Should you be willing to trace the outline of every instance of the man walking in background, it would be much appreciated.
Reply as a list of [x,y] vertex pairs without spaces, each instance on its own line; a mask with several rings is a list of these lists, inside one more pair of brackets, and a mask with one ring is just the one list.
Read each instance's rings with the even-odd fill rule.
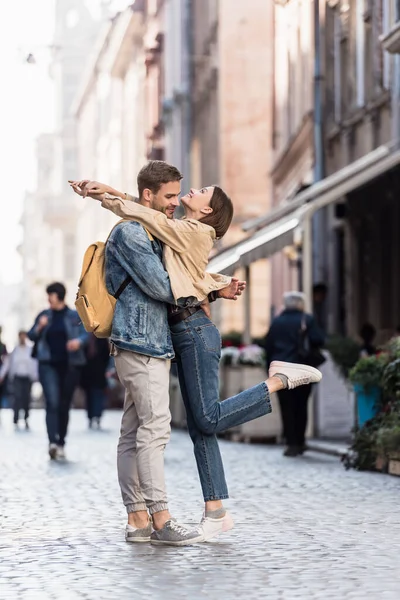
[[76,311],[69,308],[65,303],[66,289],[62,283],[56,282],[47,287],[49,308],[39,313],[32,328],[27,335],[35,344],[35,353],[39,362],[39,379],[42,386],[46,405],[46,423],[49,442],[49,454],[51,459],[65,458],[64,448],[69,419],[69,412],[74,392],[79,380],[79,370],[85,363],[84,347],[87,343],[88,335],[85,331]]
[[[305,313],[305,295],[294,291],[283,295],[284,311],[274,319],[267,335],[265,348],[267,357],[267,369],[272,361],[282,361],[294,363],[300,363],[307,362],[306,352],[309,352],[310,359],[313,351],[322,347],[324,343],[324,335],[318,326],[314,317]],[[283,435],[287,446],[284,452],[285,456],[293,457],[303,454],[306,448],[305,442],[308,414],[308,400],[311,390],[311,383],[292,390],[285,389],[278,392],[283,428]]]
[[29,430],[29,410],[31,398],[31,391],[32,383],[37,380],[38,376],[37,369],[37,361],[32,356],[32,347],[27,345],[27,333],[24,331],[19,331],[19,343],[6,359],[0,370],[0,386],[7,375],[12,386],[14,401],[14,423],[17,429],[19,419],[20,411],[24,411],[25,428]]

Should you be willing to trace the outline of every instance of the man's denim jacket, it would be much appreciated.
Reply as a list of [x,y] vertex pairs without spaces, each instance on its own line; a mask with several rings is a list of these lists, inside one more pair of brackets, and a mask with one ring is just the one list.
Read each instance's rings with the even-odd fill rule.
[[[65,327],[68,340],[79,339],[81,343],[81,347],[77,351],[68,353],[69,366],[81,366],[85,364],[86,360],[84,351],[84,347],[88,341],[89,335],[85,330],[82,324],[78,314],[75,310],[68,308],[65,317]],[[48,309],[43,311],[36,317],[34,325],[28,333],[28,337],[36,343],[36,358],[41,362],[51,362],[50,349],[46,337],[47,331],[51,324],[52,316],[52,311]],[[43,316],[48,316],[48,325],[39,332],[38,327],[39,319]]]
[[132,279],[119,298],[116,304],[112,328],[111,341],[119,348],[158,358],[167,359],[173,358],[174,354],[167,317],[167,304],[175,304],[168,275],[162,264],[162,244],[157,240],[151,241],[143,227],[135,221],[126,221],[114,228],[106,245],[106,285],[110,294],[114,294],[129,274]]

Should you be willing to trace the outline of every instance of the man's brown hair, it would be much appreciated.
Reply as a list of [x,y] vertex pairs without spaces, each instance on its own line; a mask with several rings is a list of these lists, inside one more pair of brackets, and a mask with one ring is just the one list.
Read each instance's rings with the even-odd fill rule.
[[213,212],[201,219],[201,222],[210,226],[213,227],[216,233],[216,238],[221,239],[228,230],[232,220],[234,211],[232,201],[220,187],[214,185],[214,191],[209,205],[213,210]]
[[144,189],[150,189],[153,194],[157,194],[163,184],[180,181],[183,177],[179,170],[175,167],[163,161],[157,160],[151,160],[140,170],[137,177],[137,181],[139,198],[142,196]]

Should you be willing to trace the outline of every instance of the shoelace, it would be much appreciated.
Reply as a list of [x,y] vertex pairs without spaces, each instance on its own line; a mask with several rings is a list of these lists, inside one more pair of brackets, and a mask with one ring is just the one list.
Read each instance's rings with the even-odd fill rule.
[[[310,383],[310,376],[308,375],[302,375],[295,378],[293,378],[293,384],[291,385],[287,386],[290,388],[288,389],[293,389],[295,387],[303,385],[306,385]],[[298,384],[296,385],[292,385],[294,384]]]
[[170,529],[171,529],[181,535],[186,535],[190,532],[189,531],[185,526],[181,525],[174,521],[170,521],[170,525],[169,523]]

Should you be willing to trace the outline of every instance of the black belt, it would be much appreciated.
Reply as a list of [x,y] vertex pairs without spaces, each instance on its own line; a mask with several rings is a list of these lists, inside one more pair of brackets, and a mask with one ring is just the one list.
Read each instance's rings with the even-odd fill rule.
[[197,306],[193,307],[189,307],[182,310],[175,314],[173,314],[169,315],[168,319],[168,323],[170,326],[175,325],[181,322],[190,316],[201,310],[201,306]]

